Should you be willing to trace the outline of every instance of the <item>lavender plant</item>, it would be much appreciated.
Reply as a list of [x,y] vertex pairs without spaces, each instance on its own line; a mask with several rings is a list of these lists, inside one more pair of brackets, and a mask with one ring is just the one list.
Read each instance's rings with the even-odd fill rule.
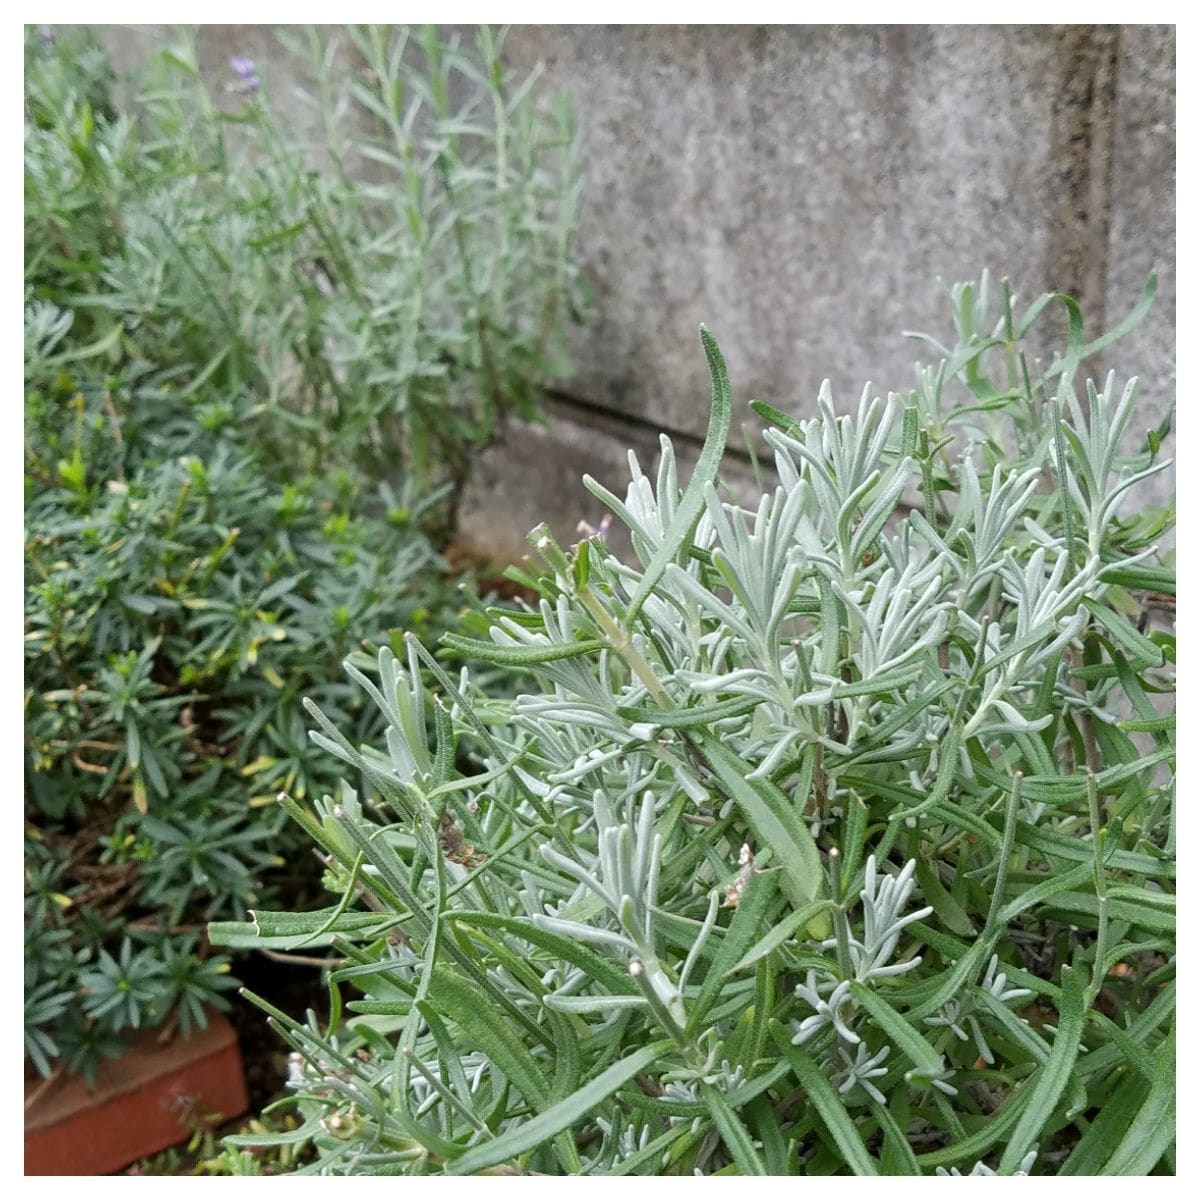
[[[597,535],[563,548],[543,526],[530,536],[541,566],[516,573],[540,598],[521,612],[491,611],[483,638],[447,635],[439,657],[410,635],[405,653],[346,665],[389,725],[381,746],[357,745],[315,704],[313,742],[370,784],[371,798],[347,786],[312,807],[279,797],[321,849],[338,902],[314,914],[256,912],[251,923],[212,926],[215,941],[285,950],[326,946],[333,1015],[327,1027],[263,1006],[294,1052],[292,1087],[318,1158],[305,1171],[332,1174],[1144,1174],[1174,1171],[1174,637],[1140,620],[1147,594],[1173,594],[1174,574],[1154,553],[1170,512],[1122,512],[1128,489],[1161,469],[1162,428],[1131,454],[1126,446],[1138,385],[1081,381],[1080,365],[1114,339],[1087,341],[1075,302],[1047,295],[1022,312],[986,284],[952,289],[958,337],[914,388],[839,414],[826,387],[810,420],[759,405],[779,483],[748,508],[722,487],[719,471],[732,408],[727,372],[713,337],[701,334],[712,377],[712,416],[703,455],[685,488],[668,438],[653,477],[633,457],[625,498],[584,480],[629,531],[635,557],[624,562]],[[526,673],[535,683],[513,699],[493,699],[446,659],[457,654]],[[1067,314],[1067,346],[1046,370],[1032,371],[1023,342],[1052,304]]]
[[137,71],[118,78],[90,30],[68,30],[48,48],[27,35],[26,275],[35,295],[73,310],[76,338],[106,355],[131,344],[146,361],[174,369],[184,394],[218,391],[227,418],[256,429],[290,469],[364,468],[418,494],[463,477],[471,447],[485,442],[505,412],[537,415],[541,385],[565,369],[563,331],[584,300],[570,246],[578,217],[580,183],[570,107],[535,88],[537,73],[518,79],[503,61],[504,33],[481,27],[472,41],[407,26],[291,28],[277,78],[242,54],[217,71],[202,67],[193,29],[162,30],[163,46]]

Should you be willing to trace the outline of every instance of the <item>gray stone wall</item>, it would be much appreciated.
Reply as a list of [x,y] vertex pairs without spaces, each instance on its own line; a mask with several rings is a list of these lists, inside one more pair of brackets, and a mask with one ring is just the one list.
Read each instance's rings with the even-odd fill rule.
[[[822,378],[831,378],[835,399],[854,404],[868,379],[882,392],[909,387],[918,348],[901,330],[946,330],[948,321],[938,282],[975,279],[986,266],[1025,296],[1062,289],[1082,299],[1091,335],[1114,323],[1137,300],[1150,267],[1159,268],[1159,302],[1143,327],[1114,353],[1112,367],[1143,378],[1143,429],[1158,421],[1174,394],[1175,40],[1172,26],[523,26],[511,30],[505,52],[516,69],[545,65],[542,87],[571,95],[580,126],[587,190],[577,250],[596,301],[589,323],[572,333],[576,372],[552,401],[547,426],[510,425],[480,464],[462,508],[462,539],[479,552],[512,559],[525,552],[524,533],[543,518],[572,541],[576,520],[601,515],[578,479],[586,471],[623,493],[627,445],[652,465],[660,428],[672,433],[684,462],[694,454],[706,423],[709,387],[696,332],[702,320],[718,335],[739,401],[757,397],[797,413],[810,412]],[[214,60],[244,48],[266,60],[272,53],[265,29],[209,26],[201,43]],[[153,33],[144,28],[111,35],[126,56]],[[1174,480],[1160,476],[1156,495],[1169,496]]]

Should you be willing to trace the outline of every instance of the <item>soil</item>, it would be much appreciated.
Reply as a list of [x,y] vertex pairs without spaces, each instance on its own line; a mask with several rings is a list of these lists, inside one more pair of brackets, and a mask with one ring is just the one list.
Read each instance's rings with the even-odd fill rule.
[[[251,1114],[255,1115],[284,1092],[289,1047],[269,1025],[265,1014],[247,998],[235,995],[228,1017],[237,1032],[244,1064]],[[236,973],[246,988],[297,1020],[303,1021],[307,1010],[312,1009],[322,1023],[329,1018],[328,992],[322,981],[322,973],[318,967],[273,960],[260,953],[247,956],[237,963]]]
[[537,606],[538,596],[528,588],[507,578],[504,574],[504,566],[455,540],[442,552],[442,556],[449,566],[453,575],[468,577],[472,579],[479,594],[485,603],[500,603],[518,600]]

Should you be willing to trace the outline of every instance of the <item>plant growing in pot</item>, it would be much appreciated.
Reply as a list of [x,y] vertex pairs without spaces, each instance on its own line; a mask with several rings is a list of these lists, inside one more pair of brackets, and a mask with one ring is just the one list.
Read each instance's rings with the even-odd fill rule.
[[[656,478],[635,462],[625,498],[584,481],[630,531],[636,561],[621,561],[597,538],[564,548],[544,526],[530,537],[540,565],[516,573],[540,598],[523,612],[492,611],[478,636],[446,635],[440,657],[409,636],[404,654],[351,659],[346,670],[388,721],[380,745],[357,744],[315,703],[313,742],[366,782],[310,804],[279,798],[322,851],[337,902],[314,914],[254,912],[251,923],[213,925],[212,939],[229,946],[328,947],[333,1017],[326,1027],[262,1004],[295,1053],[292,1085],[319,1174],[1143,1174],[1174,1170],[1174,829],[1173,636],[1138,619],[1138,596],[1174,593],[1174,576],[1152,547],[1171,522],[1169,510],[1121,515],[1125,494],[1161,469],[1161,427],[1133,454],[1125,448],[1138,386],[1083,382],[1080,364],[1113,339],[1086,341],[1075,301],[1048,295],[1021,312],[985,284],[952,289],[958,341],[912,391],[838,414],[826,389],[809,421],[760,405],[779,485],[748,507],[722,490],[719,470],[731,412],[729,380],[715,340],[701,332],[713,382],[709,440],[685,488],[666,438]],[[1067,346],[1034,386],[1021,343],[1053,304],[1067,315]],[[494,698],[446,667],[450,654],[529,674],[516,698]]]

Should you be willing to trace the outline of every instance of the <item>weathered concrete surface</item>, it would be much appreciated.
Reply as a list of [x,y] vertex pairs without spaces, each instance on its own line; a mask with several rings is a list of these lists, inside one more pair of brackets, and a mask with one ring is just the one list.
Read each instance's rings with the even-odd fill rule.
[[[935,280],[976,279],[984,266],[1009,277],[1026,301],[1046,290],[1068,290],[1082,300],[1091,336],[1117,320],[1137,300],[1151,264],[1160,264],[1160,301],[1140,332],[1099,363],[1145,379],[1142,429],[1158,421],[1170,399],[1174,353],[1174,34],[1170,27],[792,27],[759,28],[523,27],[511,32],[506,52],[519,69],[544,61],[547,85],[570,92],[580,118],[586,186],[583,225],[576,244],[597,301],[593,319],[573,337],[578,372],[566,389],[587,402],[695,437],[703,435],[709,386],[694,330],[704,320],[719,337],[740,402],[757,395],[787,410],[810,413],[822,378],[832,379],[835,398],[853,405],[868,379],[882,392],[912,385],[912,363],[923,351],[900,330],[949,331],[948,310]],[[554,516],[580,497],[574,449],[556,442],[552,428],[545,445],[512,432],[487,455],[483,470],[499,478],[536,459],[543,514]],[[463,508],[475,536],[485,539],[498,496],[472,489]],[[1164,475],[1145,489],[1160,501],[1171,494],[1174,480]],[[590,442],[603,461],[617,457],[595,431]]]
[[899,336],[902,329],[946,329],[947,315],[935,281],[976,278],[983,266],[1008,275],[1027,297],[1064,284],[1053,258],[1064,241],[1058,138],[1058,86],[1081,41],[1036,28],[779,26],[767,28],[528,28],[512,31],[507,49],[519,68],[545,61],[547,82],[574,95],[583,134],[586,204],[578,248],[596,292],[596,319],[576,336],[577,392],[596,402],[644,416],[679,432],[703,432],[706,373],[693,336],[700,320],[714,328],[741,392],[808,409],[823,377],[832,379],[835,395],[855,402],[866,379],[884,390],[909,386],[916,347]]
[[[641,442],[647,468],[655,447],[643,424],[698,440],[707,421],[708,383],[695,327],[705,321],[721,341],[739,403],[757,395],[793,412],[811,413],[820,380],[830,377],[836,400],[853,405],[868,379],[882,392],[909,387],[922,348],[900,336],[904,328],[946,333],[951,323],[936,281],[974,279],[985,266],[1010,279],[1026,301],[1044,290],[1067,290],[1082,299],[1090,335],[1115,322],[1137,299],[1151,264],[1159,267],[1160,301],[1142,328],[1100,364],[1144,379],[1143,430],[1163,414],[1174,391],[1174,28],[1169,26],[521,26],[510,31],[505,54],[517,72],[545,62],[544,88],[571,94],[581,129],[586,204],[576,248],[597,301],[590,321],[572,336],[577,373],[562,390],[589,407],[556,406],[548,430],[511,426],[484,459],[463,504],[464,534],[496,553],[543,517],[568,537],[588,500],[578,476],[612,466],[614,490],[624,494],[623,448]],[[202,61],[222,70],[228,53],[248,53],[276,71],[283,60],[266,27],[208,26],[199,35]],[[117,48],[155,37],[154,26],[109,33]],[[1161,500],[1171,493],[1171,477],[1160,477],[1152,493]]]
[[[1125,377],[1136,374],[1140,378],[1141,415],[1134,423],[1138,439],[1167,413],[1175,399],[1176,333],[1175,229],[1176,139],[1175,43],[1172,28],[1159,26],[1123,26],[1117,70],[1109,235],[1106,257],[1109,321],[1129,306],[1152,265],[1158,269],[1158,298],[1152,315],[1106,357],[1106,365]],[[1174,469],[1155,480],[1154,495],[1161,501],[1174,494]],[[1165,450],[1173,459],[1179,456],[1174,437]]]

